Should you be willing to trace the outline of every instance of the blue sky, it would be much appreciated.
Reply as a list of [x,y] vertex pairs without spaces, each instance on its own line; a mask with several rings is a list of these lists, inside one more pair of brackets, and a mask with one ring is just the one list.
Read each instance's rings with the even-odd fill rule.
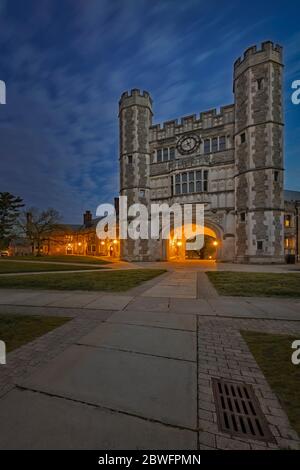
[[286,188],[300,190],[300,106],[291,105],[291,82],[300,78],[300,44],[299,1],[255,1],[148,0],[0,0],[0,79],[7,83],[7,105],[0,105],[0,191],[9,191],[22,197],[28,206],[54,207],[62,213],[66,222],[79,223],[84,209],[91,209],[94,214],[98,204],[111,201],[118,193],[118,101],[122,91],[136,87],[148,90],[154,101],[154,123],[232,103],[232,68],[234,60],[249,46],[270,39],[283,45],[285,57],[286,169]]

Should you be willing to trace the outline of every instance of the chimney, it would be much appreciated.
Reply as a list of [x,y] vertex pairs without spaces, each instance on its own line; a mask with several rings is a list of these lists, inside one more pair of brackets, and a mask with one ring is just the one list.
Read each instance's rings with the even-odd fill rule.
[[32,217],[32,213],[30,212],[26,212],[26,236],[29,237],[32,235],[32,222],[33,218]]
[[83,223],[86,228],[90,227],[92,222],[92,214],[89,210],[85,210],[87,211],[83,214]]

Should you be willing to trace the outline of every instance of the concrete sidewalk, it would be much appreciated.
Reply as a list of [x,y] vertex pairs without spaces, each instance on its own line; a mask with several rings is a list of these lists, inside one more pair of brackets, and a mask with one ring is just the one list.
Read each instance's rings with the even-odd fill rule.
[[[299,448],[299,441],[278,401],[252,356],[238,330],[243,329],[291,334],[300,333],[300,301],[254,298],[231,298],[219,297],[206,279],[193,271],[172,272],[145,284],[143,289],[122,295],[93,292],[72,292],[5,289],[0,291],[0,300],[2,312],[67,315],[75,318],[61,327],[9,354],[7,366],[0,366],[0,421],[4,430],[0,435],[0,448],[5,449],[214,449],[242,449]],[[217,417],[211,382],[213,377],[224,377],[235,381],[252,384],[275,441],[262,442],[221,432],[217,424]]]
[[0,304],[4,312],[9,307],[28,307],[44,307],[45,311],[51,312],[51,308],[73,309],[96,310],[126,310],[146,312],[161,312],[178,314],[193,314],[201,316],[216,316],[236,318],[252,318],[300,321],[300,299],[291,299],[248,297],[227,297],[219,296],[204,273],[187,272],[181,273],[171,272],[147,282],[143,285],[123,293],[112,293],[92,291],[66,291],[23,289],[0,289]]

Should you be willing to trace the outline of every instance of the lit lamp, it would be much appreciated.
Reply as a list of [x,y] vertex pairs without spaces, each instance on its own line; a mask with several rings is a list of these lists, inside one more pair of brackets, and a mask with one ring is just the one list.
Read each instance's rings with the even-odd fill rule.
[[119,242],[117,240],[113,240],[113,244],[117,244]]
[[178,247],[182,246],[182,242],[180,241],[178,241],[177,244]]
[[216,246],[214,247],[218,246],[218,241],[216,240],[213,241],[213,246]]
[[103,241],[101,241],[101,245],[104,246],[105,244],[105,242]]
[[81,247],[82,245],[81,241],[80,243],[79,241],[78,246]]

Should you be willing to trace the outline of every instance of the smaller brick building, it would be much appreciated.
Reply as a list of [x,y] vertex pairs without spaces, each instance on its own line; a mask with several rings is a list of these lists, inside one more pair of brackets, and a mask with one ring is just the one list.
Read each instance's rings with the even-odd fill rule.
[[[101,240],[97,237],[96,228],[99,218],[93,219],[91,212],[87,210],[83,216],[83,224],[66,224],[55,230],[47,237],[43,240],[40,251],[42,255],[61,256],[61,255],[96,256],[115,258],[119,258],[119,240],[116,239],[112,240]],[[23,238],[20,238],[13,241],[10,246],[10,254],[12,255],[29,256],[27,255],[37,254],[37,247],[32,245],[30,241]]]

